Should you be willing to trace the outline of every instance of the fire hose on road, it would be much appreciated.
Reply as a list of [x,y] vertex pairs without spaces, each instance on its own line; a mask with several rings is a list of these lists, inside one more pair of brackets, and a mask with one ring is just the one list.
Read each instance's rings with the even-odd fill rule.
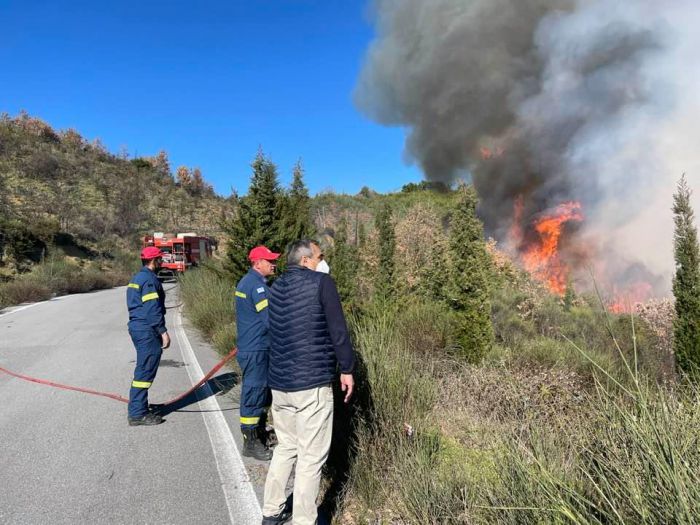
[[[23,375],[4,368],[0,366],[0,371],[17,378],[27,381],[62,389],[75,391],[88,394],[110,398],[128,404],[129,400],[126,398],[117,394],[102,392],[91,389],[62,384],[46,380]],[[218,363],[198,382],[188,390],[182,394],[162,404],[162,406],[172,405],[191,394],[203,385],[228,362],[237,354],[237,348],[235,348]]]

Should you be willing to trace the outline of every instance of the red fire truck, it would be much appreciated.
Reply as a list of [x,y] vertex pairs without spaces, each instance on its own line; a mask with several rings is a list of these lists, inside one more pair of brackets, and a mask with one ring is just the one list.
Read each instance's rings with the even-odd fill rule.
[[206,237],[199,236],[194,233],[181,233],[173,234],[158,232],[154,232],[154,234],[145,236],[143,240],[143,247],[154,246],[160,248],[164,254],[158,276],[163,278],[176,276],[199,264],[202,260],[212,255],[212,240]]

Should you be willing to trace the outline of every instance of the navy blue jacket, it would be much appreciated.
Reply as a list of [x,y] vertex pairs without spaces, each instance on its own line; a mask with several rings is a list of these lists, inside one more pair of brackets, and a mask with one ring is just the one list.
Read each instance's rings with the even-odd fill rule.
[[162,286],[155,273],[145,266],[131,279],[128,285],[126,297],[129,314],[128,326],[130,330],[143,331],[154,330],[161,335],[166,332],[165,319],[166,312],[165,303],[165,293]]
[[312,388],[332,382],[337,374],[338,364],[342,373],[352,373],[356,361],[335,283],[329,275],[313,271],[300,266],[292,266],[276,280],[270,291],[270,349],[268,383],[272,389],[284,391],[298,391]]
[[235,299],[237,330],[237,347],[240,352],[246,352],[267,351],[269,347],[269,337],[268,333],[269,321],[268,299],[269,291],[264,277],[255,270],[251,268],[236,286]]

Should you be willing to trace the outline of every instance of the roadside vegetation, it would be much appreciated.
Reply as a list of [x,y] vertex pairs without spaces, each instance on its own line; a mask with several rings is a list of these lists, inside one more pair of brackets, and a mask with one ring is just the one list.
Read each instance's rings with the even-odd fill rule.
[[[675,363],[672,333],[680,328],[673,302],[665,300],[639,305],[629,314],[612,314],[595,294],[554,296],[516,267],[494,242],[484,242],[475,213],[476,197],[468,186],[448,191],[414,185],[387,197],[366,190],[355,196],[324,194],[310,200],[312,225],[323,246],[346,308],[358,357],[356,397],[351,407],[337,405],[334,442],[326,472],[324,506],[337,523],[695,523],[700,515],[699,393],[693,381]],[[224,342],[220,352],[234,344],[235,332],[232,293],[237,274],[229,260],[215,262],[185,277],[183,291],[189,316],[211,337]],[[684,271],[693,276],[694,250],[686,244]],[[278,235],[255,239],[279,250],[284,247]],[[248,197],[249,210],[255,208],[254,197]]]
[[221,355],[228,354],[236,344],[236,330],[234,301],[235,283],[224,276],[219,263],[211,262],[193,271],[187,272],[179,279],[180,287],[180,296],[185,308],[185,313],[187,317],[214,346]]
[[126,285],[132,274],[141,266],[137,255],[120,252],[108,257],[96,257],[90,260],[67,256],[57,250],[27,271],[8,281],[0,284],[0,308],[28,302],[42,301],[61,295],[80,293]]

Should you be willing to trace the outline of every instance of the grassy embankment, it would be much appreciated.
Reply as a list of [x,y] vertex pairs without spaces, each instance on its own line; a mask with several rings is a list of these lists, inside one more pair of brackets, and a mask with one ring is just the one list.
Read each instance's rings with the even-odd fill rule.
[[[338,523],[694,523],[700,515],[700,452],[696,439],[700,432],[700,413],[697,390],[670,381],[669,357],[648,323],[634,316],[611,316],[581,299],[576,306],[565,306],[556,298],[524,299],[516,288],[504,286],[494,294],[494,325],[499,343],[479,366],[463,362],[452,341],[454,317],[446,307],[423,300],[406,300],[400,308],[370,305],[349,321],[360,360],[357,396],[349,415],[341,409],[332,458],[329,463],[326,504],[335,509]],[[235,343],[232,284],[211,271],[190,272],[181,283],[188,315],[223,353]]]
[[131,276],[140,266],[140,262],[136,256],[119,251],[114,256],[89,259],[80,259],[59,254],[52,254],[41,262],[31,267],[30,271],[18,275],[12,280],[0,284],[0,308],[27,302],[43,301],[57,295],[79,293],[125,285]]

